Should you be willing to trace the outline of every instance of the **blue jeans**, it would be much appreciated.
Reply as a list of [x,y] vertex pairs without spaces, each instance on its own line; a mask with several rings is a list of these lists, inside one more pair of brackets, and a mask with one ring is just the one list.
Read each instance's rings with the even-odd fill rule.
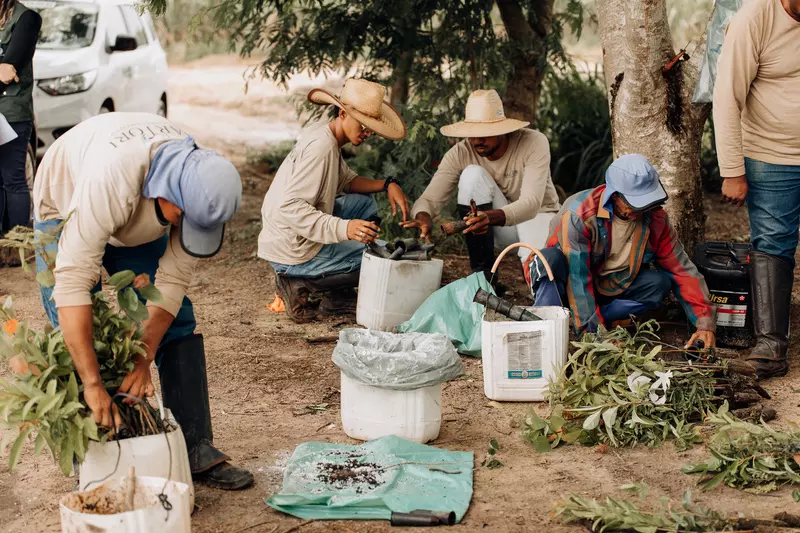
[[30,193],[25,172],[27,151],[33,128],[33,122],[17,122],[9,124],[17,134],[17,138],[0,146],[0,237],[15,226],[29,226],[30,220]]
[[[619,320],[627,319],[631,316],[660,306],[664,298],[668,296],[672,287],[672,278],[664,270],[647,268],[643,265],[637,276],[628,288],[616,297],[607,297],[597,294],[597,301],[600,306],[600,312],[606,324]],[[535,306],[567,306],[566,288],[568,277],[568,264],[561,250],[554,248],[546,248],[541,251],[550,265],[555,281],[549,280],[537,257],[531,267]]]
[[[166,250],[169,236],[165,233],[163,237],[149,243],[133,247],[115,247],[107,244],[102,263],[109,275],[125,270],[130,270],[137,274],[148,274],[151,280],[155,280],[159,260]],[[192,304],[188,297],[184,297],[180,310],[170,325],[161,342],[161,346],[170,341],[190,336],[195,332],[196,322]],[[41,287],[40,290],[44,309],[53,327],[59,327],[57,309],[52,299],[53,287]],[[56,220],[42,222],[36,221],[34,225],[35,230],[46,231],[57,226],[62,221]],[[36,262],[38,272],[45,269],[46,265],[43,259],[37,255]],[[45,248],[49,251],[58,251],[58,243],[54,242]],[[161,353],[157,350],[156,365],[160,363]],[[100,282],[91,291],[96,292],[100,290]],[[143,298],[139,295],[140,300],[144,302]]]
[[777,165],[746,158],[745,163],[748,186],[747,202],[750,222],[752,249],[784,259],[794,267],[795,263],[795,253],[798,243],[798,231],[800,227],[800,166]]
[[[356,241],[345,241],[338,243],[324,245],[314,258],[304,263],[297,265],[286,265],[274,262],[270,262],[276,273],[290,277],[316,278],[328,275],[347,273],[359,270],[361,265],[365,245]],[[346,220],[368,220],[378,214],[377,204],[372,196],[357,194],[347,194],[336,198],[334,207],[333,215]]]

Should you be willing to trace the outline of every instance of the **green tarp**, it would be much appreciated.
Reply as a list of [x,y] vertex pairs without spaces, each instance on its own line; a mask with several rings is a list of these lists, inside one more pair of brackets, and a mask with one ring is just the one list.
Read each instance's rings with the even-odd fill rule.
[[266,502],[272,508],[303,519],[372,519],[390,520],[392,512],[407,513],[416,510],[453,511],[460,523],[471,502],[474,453],[451,451],[414,443],[395,436],[387,436],[356,446],[331,443],[311,442],[297,446],[286,468],[281,492],[268,498]]
[[479,288],[494,294],[495,293],[482,271],[446,285],[427,298],[410,319],[396,327],[399,333],[417,332],[446,334],[457,350],[460,354],[481,358],[481,341],[482,319],[486,307],[472,301]]

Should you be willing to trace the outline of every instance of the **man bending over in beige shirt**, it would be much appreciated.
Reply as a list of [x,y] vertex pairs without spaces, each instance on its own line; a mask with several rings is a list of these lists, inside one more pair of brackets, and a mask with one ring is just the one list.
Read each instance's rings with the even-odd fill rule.
[[800,222],[800,0],[748,0],[730,22],[719,59],[713,106],[717,150],[721,175],[724,179],[722,190],[725,199],[739,206],[747,202],[751,231],[751,278],[756,345],[747,357],[761,379],[785,375],[788,370],[788,341],[793,275]]
[[382,85],[359,79],[348,79],[338,98],[321,89],[313,89],[307,97],[312,103],[334,105],[338,111],[332,122],[303,133],[294,148],[281,165],[265,197],[262,208],[262,230],[259,237],[258,256],[271,262],[276,274],[277,295],[283,300],[288,316],[297,323],[307,322],[316,316],[316,306],[309,296],[313,293],[324,293],[319,311],[335,314],[355,312],[355,288],[358,283],[361,262],[365,245],[375,241],[380,230],[376,204],[371,194],[386,192],[394,213],[400,208],[405,222],[408,214],[407,201],[396,179],[372,180],[357,176],[344,162],[340,149],[347,144],[359,145],[373,132],[388,139],[399,140],[406,136],[406,127],[401,117],[384,98],[386,91]]
[[[478,90],[470,95],[466,108],[466,120],[440,129],[443,135],[451,137],[467,137],[447,152],[428,186],[422,195],[414,204],[412,211],[413,220],[403,225],[420,229],[422,238],[430,238],[433,224],[432,217],[438,215],[457,188],[458,213],[468,221],[464,236],[473,272],[489,272],[494,261],[495,246],[502,248],[519,241],[541,249],[545,245],[550,221],[560,209],[558,197],[550,175],[550,154],[548,141],[542,133],[526,128],[530,123],[504,117],[503,103],[495,90]],[[466,219],[472,199],[476,201],[480,216],[473,219]],[[528,254],[527,250],[520,250],[519,257],[524,260]]]
[[[98,424],[116,427],[121,421],[103,384],[92,338],[92,291],[98,291],[101,267],[111,275],[126,270],[148,275],[162,294],[161,301],[147,301],[149,317],[142,325],[147,354],[139,359],[117,391],[140,397],[153,394],[150,367],[154,359],[158,368],[164,402],[182,427],[189,455],[191,472],[196,480],[227,490],[242,489],[253,483],[252,473],[228,464],[229,457],[213,446],[203,338],[195,332],[196,323],[192,303],[186,296],[197,258],[213,256],[221,248],[225,223],[231,219],[239,206],[242,188],[239,174],[233,165],[218,153],[198,148],[193,139],[163,117],[142,113],[108,113],[86,120],[57,139],[44,156],[33,187],[35,229],[54,232],[66,219],[57,242],[47,246],[47,252],[56,253],[53,288],[42,288],[42,303],[53,326],[60,327],[84,390],[84,398]],[[44,260],[37,257],[37,270],[48,269]]]

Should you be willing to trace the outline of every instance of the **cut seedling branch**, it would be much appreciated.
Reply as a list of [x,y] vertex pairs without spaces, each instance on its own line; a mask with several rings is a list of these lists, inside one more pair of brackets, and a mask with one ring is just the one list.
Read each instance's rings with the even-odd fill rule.
[[604,444],[616,447],[640,444],[655,446],[667,440],[674,440],[678,449],[684,449],[701,440],[694,424],[703,420],[706,414],[724,401],[752,403],[767,395],[750,376],[739,374],[727,362],[701,361],[666,361],[660,358],[661,346],[658,342],[656,322],[650,321],[639,325],[633,335],[621,327],[608,331],[601,328],[597,334],[586,334],[580,342],[572,343],[578,350],[571,355],[556,381],[549,386],[550,416],[544,419],[531,411],[524,421],[523,435],[540,452],[548,451],[563,443]]
[[[74,456],[80,463],[84,460],[89,441],[102,441],[110,436],[107,430],[99,431],[82,397],[83,388],[60,330],[48,326],[42,331],[37,331],[15,317],[12,300],[8,298],[0,311],[4,331],[0,335],[0,358],[7,361],[13,372],[10,379],[0,379],[0,426],[16,430],[7,432],[0,449],[5,449],[10,440],[14,441],[9,454],[9,466],[12,471],[20,459],[24,443],[32,436],[35,442],[34,451],[37,456],[46,445],[66,476],[72,472]],[[146,355],[140,323],[148,317],[147,308],[138,295],[150,301],[160,301],[161,295],[146,275],[136,276],[132,271],[121,271],[110,277],[107,283],[113,287],[119,309],[112,308],[102,292],[92,293],[93,339],[103,384],[112,394],[133,367],[136,357]],[[52,272],[56,254],[44,247],[56,242],[61,226],[46,232],[18,227],[8,233],[0,245],[18,248],[23,258],[30,259],[34,254],[44,260],[47,267],[36,275],[37,282],[44,287],[52,287],[56,281]],[[118,401],[117,406],[126,425],[119,438],[134,437],[169,431],[157,412],[146,405],[130,406]]]
[[788,484],[800,484],[800,431],[779,431],[764,423],[758,425],[738,420],[729,413],[727,404],[724,404],[717,413],[709,415],[709,421],[719,428],[717,432],[709,441],[708,448],[711,456],[706,462],[684,467],[683,472],[689,474],[703,474],[699,485],[704,489],[712,489],[722,484],[750,492],[763,493],[775,490],[780,486]]

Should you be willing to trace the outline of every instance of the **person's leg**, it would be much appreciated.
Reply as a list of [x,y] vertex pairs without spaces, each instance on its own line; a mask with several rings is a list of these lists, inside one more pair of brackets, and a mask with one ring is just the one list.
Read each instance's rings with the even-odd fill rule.
[[[552,220],[558,213],[546,212],[548,213],[540,213],[532,219],[521,223],[515,226],[518,236],[518,241],[529,245],[540,250],[544,248],[550,235],[549,227]],[[524,262],[530,254],[529,250],[521,247],[518,251],[519,258]]]
[[669,295],[672,285],[672,280],[666,272],[658,269],[651,269],[642,267],[637,277],[626,290],[616,297],[603,299],[611,301],[601,305],[601,314],[605,322],[609,324],[615,321],[627,319],[631,316],[660,306],[665,298]]
[[[162,397],[165,407],[169,408],[182,428],[190,460],[190,466],[194,479],[225,490],[237,490],[251,485],[253,481],[252,473],[228,464],[229,457],[214,447],[208,392],[205,351],[202,336],[195,333],[196,322],[191,301],[185,296],[181,308],[169,327],[156,352],[156,364],[160,375]],[[148,274],[155,281],[159,261],[166,249],[168,238],[166,234],[162,238],[139,246],[126,248],[107,246],[103,261],[103,265],[110,275],[123,270],[130,270],[137,274]]]
[[566,289],[568,277],[568,264],[562,251],[557,248],[544,248],[540,250],[549,265],[554,279],[550,280],[547,272],[538,255],[534,255],[533,260],[529,263],[532,295],[534,299],[534,306],[567,306]]
[[[358,285],[361,263],[366,245],[356,241],[345,241],[338,243],[324,245],[314,258],[300,265],[285,265],[272,263],[276,273],[276,287],[278,295],[284,302],[288,316],[298,323],[308,322],[316,317],[316,305],[310,298],[312,293],[317,292],[324,294],[319,306],[321,311],[331,314],[355,313],[356,299],[354,288]],[[347,194],[336,198],[333,214],[346,220],[368,220],[379,222],[377,204],[372,196],[357,194]]]
[[[43,307],[50,322],[55,329],[59,327],[57,310],[54,302],[52,299],[53,287],[45,287],[41,285],[39,287]],[[34,230],[47,233],[51,233],[63,221],[59,220],[51,220],[40,222],[38,221],[34,222]],[[36,263],[37,273],[45,271],[48,267],[46,261],[38,252],[36,255]],[[45,246],[45,252],[57,253],[58,249],[58,240]]]
[[[459,179],[457,198],[458,217],[464,218],[470,211],[470,203],[473,199],[480,210],[500,209],[507,202],[494,181],[485,169],[476,165],[470,165],[463,170]],[[468,253],[472,272],[484,272],[489,280],[491,276],[490,272],[495,259],[495,241],[511,244],[517,240],[516,228],[510,227],[496,227],[482,235],[468,234],[463,236]]]
[[[10,123],[10,125],[18,135],[16,139],[0,146],[0,236],[4,235],[9,230],[17,226],[30,226],[30,193],[26,173],[26,167],[27,149],[33,126],[31,122]],[[20,266],[21,262],[16,254],[11,254],[10,250],[3,254],[7,266]]]
[[751,229],[751,289],[753,300],[753,321],[756,338],[756,344],[747,357],[760,378],[784,375],[788,372],[788,343],[793,275],[800,222],[800,166],[774,165],[746,158],[746,174],[748,182],[747,202]]

